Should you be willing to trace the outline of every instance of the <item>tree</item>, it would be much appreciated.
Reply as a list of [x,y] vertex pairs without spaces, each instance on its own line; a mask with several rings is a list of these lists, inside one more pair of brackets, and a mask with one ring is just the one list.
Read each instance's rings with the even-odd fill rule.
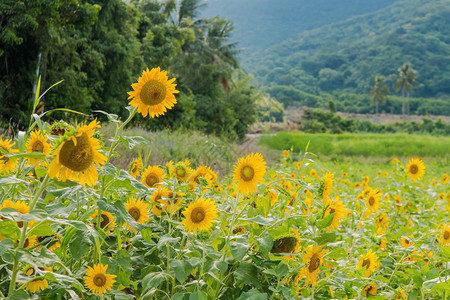
[[374,79],[374,84],[373,88],[370,93],[370,95],[371,95],[376,108],[376,114],[378,114],[378,105],[386,102],[386,94],[389,93],[389,88],[385,85],[385,81],[386,79],[384,76],[380,75],[376,75]]
[[412,68],[410,63],[404,63],[398,70],[398,74],[393,74],[396,81],[394,84],[394,88],[397,93],[400,89],[402,92],[402,114],[409,113],[409,102],[406,107],[404,99],[406,93],[408,99],[409,97],[409,91],[415,86],[417,82],[416,80],[418,76],[418,72]]

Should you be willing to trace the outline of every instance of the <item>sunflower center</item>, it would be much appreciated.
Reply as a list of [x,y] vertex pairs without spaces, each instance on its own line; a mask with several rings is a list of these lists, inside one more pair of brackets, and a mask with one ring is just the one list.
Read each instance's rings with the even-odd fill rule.
[[133,207],[129,209],[128,212],[135,220],[136,221],[138,221],[140,217],[141,213],[139,209],[140,208],[134,207]]
[[110,222],[109,217],[105,214],[101,214],[102,220],[101,224],[100,222],[100,226],[102,229],[106,228],[106,227]]
[[241,174],[241,178],[245,181],[251,181],[253,178],[255,174],[255,170],[250,166],[246,166],[242,168],[240,174]]
[[337,211],[333,208],[330,208],[329,214],[331,215],[332,214],[336,212]]
[[61,148],[60,153],[60,163],[71,170],[79,172],[88,169],[91,165],[93,161],[94,157],[93,149],[89,140],[89,136],[85,133],[81,134],[83,135],[76,137],[76,146],[72,139],[65,142]]
[[409,170],[411,174],[417,174],[418,172],[418,166],[416,165],[411,165]]
[[26,237],[23,247],[24,248],[26,249],[29,245],[29,239],[27,238]]
[[153,187],[155,184],[159,182],[159,181],[158,177],[153,174],[149,174],[146,178],[146,182],[149,187]]
[[370,293],[371,293],[371,292],[373,288],[373,286],[371,285],[367,288],[367,292]]
[[205,219],[206,215],[205,211],[203,207],[197,207],[193,209],[191,213],[191,219],[193,223],[200,223]]
[[147,105],[155,105],[159,104],[164,101],[164,100],[166,96],[166,86],[162,83],[156,80],[150,80],[144,84],[142,88],[140,93],[140,97],[143,103]]
[[66,131],[65,128],[61,127],[56,127],[51,129],[51,134],[53,135],[62,136],[64,135]]
[[36,141],[32,148],[32,151],[35,152],[39,152],[43,153],[44,146],[42,142],[40,141]]
[[447,240],[450,238],[450,231],[445,231],[444,234],[444,239]]
[[94,284],[99,287],[103,287],[106,283],[106,276],[102,274],[96,274],[94,278],[93,279]]
[[312,273],[318,269],[320,265],[320,259],[316,253],[315,252],[311,258],[310,263],[308,267],[309,272]]
[[184,168],[180,167],[178,168],[176,168],[176,173],[178,177],[184,177],[186,174],[186,170],[185,172]]
[[368,201],[369,205],[372,206],[375,204],[375,198],[372,196],[371,196]]
[[370,267],[370,259],[366,258],[363,260],[363,262],[362,267],[366,267],[366,269],[369,269]]
[[135,173],[138,172],[139,168],[137,164],[135,163],[134,163],[131,170],[131,173]]

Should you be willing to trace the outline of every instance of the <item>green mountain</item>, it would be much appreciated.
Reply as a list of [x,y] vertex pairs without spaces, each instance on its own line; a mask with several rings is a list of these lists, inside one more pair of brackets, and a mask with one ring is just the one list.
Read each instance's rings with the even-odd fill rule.
[[[302,33],[298,37],[290,39],[267,49],[253,53],[245,63],[248,71],[254,74],[257,80],[271,90],[279,91],[283,87],[316,95],[326,92],[345,92],[363,94],[368,93],[373,84],[374,76],[378,74],[388,77],[387,84],[392,87],[395,78],[387,76],[395,73],[403,63],[410,62],[413,68],[419,72],[418,83],[411,91],[411,96],[422,97],[440,97],[449,103],[450,95],[450,0],[402,0],[377,11]],[[276,92],[271,95],[277,97]]]
[[350,17],[375,11],[391,4],[399,0],[280,0],[205,0],[206,7],[201,14],[207,17],[218,15],[232,21],[236,29],[233,38],[240,41],[239,47],[243,49],[241,57],[244,61],[247,54],[281,42],[287,39],[295,37],[303,31],[313,29],[347,19]]

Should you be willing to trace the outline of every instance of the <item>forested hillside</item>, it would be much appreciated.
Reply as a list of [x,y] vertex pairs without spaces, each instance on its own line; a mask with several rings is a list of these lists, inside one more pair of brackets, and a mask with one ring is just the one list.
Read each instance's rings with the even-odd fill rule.
[[406,0],[397,2],[391,6],[369,14],[352,18],[345,21],[302,33],[297,37],[279,44],[266,50],[255,53],[250,57],[247,66],[260,82],[270,88],[272,96],[279,96],[284,87],[296,91],[318,95],[324,92],[346,92],[366,94],[371,90],[375,75],[382,75],[386,76],[386,84],[391,87],[391,93],[396,93],[392,87],[395,79],[392,75],[406,62],[410,62],[412,67],[418,71],[417,83],[410,90],[410,96],[423,97],[440,97],[447,100],[450,95],[450,0]]

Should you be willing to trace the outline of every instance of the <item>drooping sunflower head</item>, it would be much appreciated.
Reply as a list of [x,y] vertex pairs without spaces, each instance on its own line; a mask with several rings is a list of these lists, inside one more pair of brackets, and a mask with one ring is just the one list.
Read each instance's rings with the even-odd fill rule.
[[176,84],[174,84],[175,78],[168,80],[167,71],[161,71],[159,67],[150,70],[147,68],[142,74],[137,83],[132,84],[133,91],[128,92],[130,101],[129,104],[135,107],[138,107],[138,112],[142,114],[145,118],[148,114],[152,118],[157,117],[166,113],[167,109],[171,109],[177,102],[174,94],[180,92],[175,89]]
[[74,130],[74,128],[70,125],[63,121],[59,121],[51,125],[50,130],[50,134],[53,135],[62,137],[67,133]]
[[368,295],[366,294],[372,295],[376,295],[377,291],[377,285],[374,283],[370,283],[364,287],[362,291],[362,295],[366,297]]
[[300,241],[298,237],[294,234],[285,234],[278,238],[273,241],[273,246],[271,250],[271,253],[294,253],[299,252],[296,250],[299,250],[300,246]]
[[94,267],[88,267],[86,271],[86,277],[84,275],[85,285],[92,293],[101,295],[100,297],[110,289],[111,289],[115,281],[114,279],[117,275],[108,274],[106,273],[108,265],[98,264],[94,264]]
[[235,169],[233,175],[233,179],[237,184],[237,188],[241,193],[245,194],[249,194],[257,191],[257,184],[264,181],[264,177],[266,170],[266,163],[263,157],[260,153],[253,153],[248,155],[244,158],[240,158],[235,166]]
[[422,160],[421,160],[417,158],[411,158],[406,168],[407,174],[413,181],[419,180],[424,176],[425,172],[425,165]]
[[163,169],[158,166],[148,166],[145,170],[142,175],[141,182],[145,185],[150,188],[154,188],[158,183],[161,183],[163,178],[166,178],[166,174],[163,174]]
[[74,131],[67,133],[56,147],[53,153],[54,157],[51,162],[48,169],[48,173],[50,177],[63,182],[67,180],[78,182],[82,185],[94,186],[98,178],[98,173],[97,168],[106,163],[107,158],[97,150],[101,148],[99,140],[93,137],[96,128],[101,127],[99,122],[95,120],[88,125],[84,125]]
[[[26,147],[28,153],[36,152],[40,152],[46,156],[50,155],[51,150],[51,146],[48,142],[48,137],[45,135],[40,131],[34,131],[30,133],[30,138],[27,140]],[[29,164],[35,164],[41,161],[41,159],[31,158],[27,158]]]
[[9,173],[15,170],[16,168],[17,163],[15,159],[3,156],[5,155],[3,154],[13,153],[19,151],[17,149],[13,149],[14,143],[11,139],[9,139],[3,140],[0,136],[0,174],[5,173]]
[[357,266],[359,268],[364,269],[364,276],[367,277],[374,273],[377,268],[379,267],[379,263],[377,262],[378,258],[376,255],[377,254],[371,250],[373,249],[369,249],[368,253],[360,257],[359,262]]
[[[125,205],[126,209],[129,214],[137,223],[144,224],[149,220],[149,213],[148,204],[143,202],[143,200],[139,198],[137,199],[134,197],[130,197]],[[132,227],[128,225],[127,227],[131,229]]]
[[192,231],[194,234],[198,231],[207,230],[211,228],[217,217],[218,219],[217,207],[212,199],[205,199],[202,195],[199,199],[198,196],[195,201],[190,203],[187,208],[183,212],[185,219],[180,223],[188,232]]
[[137,178],[140,174],[143,168],[143,164],[142,159],[143,158],[139,157],[130,164],[128,172],[132,177]]
[[151,196],[151,201],[153,204],[152,209],[152,213],[157,216],[160,216],[163,211],[168,209],[167,208],[168,202],[162,197],[166,198],[169,196],[170,190],[164,186],[158,186],[157,190],[154,191],[152,197]]
[[441,244],[444,246],[448,246],[450,243],[450,224],[449,224],[442,226],[441,240]]

